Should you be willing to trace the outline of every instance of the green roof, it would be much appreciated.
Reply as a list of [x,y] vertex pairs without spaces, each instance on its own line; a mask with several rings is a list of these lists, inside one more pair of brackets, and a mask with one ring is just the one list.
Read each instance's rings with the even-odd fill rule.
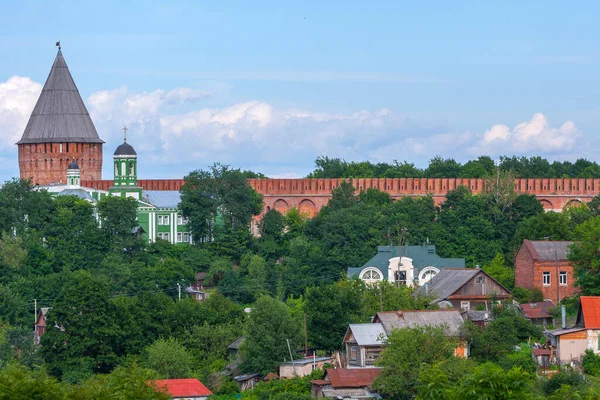
[[361,267],[355,268],[348,268],[347,274],[350,278],[359,276],[362,270],[368,267],[374,267],[380,270],[383,277],[387,278],[388,274],[389,259],[396,257],[407,257],[413,259],[413,266],[418,270],[416,276],[424,268],[431,266],[440,269],[448,267],[453,268],[465,268],[465,258],[443,258],[436,254],[435,245],[427,245],[409,246],[378,246],[378,250],[377,254]]

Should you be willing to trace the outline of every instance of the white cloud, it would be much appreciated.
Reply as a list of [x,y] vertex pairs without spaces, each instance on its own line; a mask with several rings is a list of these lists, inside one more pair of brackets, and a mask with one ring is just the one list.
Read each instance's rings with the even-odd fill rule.
[[23,133],[25,127],[42,88],[42,85],[26,77],[14,76],[4,82],[0,82],[0,152],[6,152],[12,150],[16,151],[15,143],[19,140]]
[[[341,157],[350,160],[370,160],[374,162],[408,161],[423,165],[435,155],[463,160],[483,154],[492,156],[518,154],[570,158],[584,147],[581,133],[571,120],[557,127],[550,125],[545,114],[535,114],[531,120],[520,123],[511,128],[503,124],[494,125],[482,133],[454,132],[447,127],[414,120],[401,113],[387,109],[349,113],[330,113],[296,109],[280,109],[265,101],[249,101],[218,108],[205,106],[201,103],[211,93],[189,88],[137,92],[124,87],[94,92],[85,102],[100,135],[106,142],[104,154],[109,155],[122,140],[122,127],[125,123],[130,129],[128,137],[140,156],[140,176],[144,178],[157,177],[179,177],[196,168],[203,168],[215,162],[221,162],[248,169],[253,169],[272,176],[299,177],[310,171],[317,156]],[[5,153],[4,163],[13,160],[16,170],[16,142],[21,135],[41,89],[41,84],[24,77],[13,77],[0,84],[0,157]],[[106,178],[111,178],[109,156],[105,160]]]
[[473,155],[484,154],[492,155],[511,154],[525,154],[529,153],[542,154],[552,154],[568,152],[574,148],[582,135],[572,121],[567,121],[558,128],[550,125],[547,117],[541,113],[536,113],[531,120],[519,123],[513,129],[503,124],[498,124],[493,126],[478,137],[476,144],[469,148],[468,152]]

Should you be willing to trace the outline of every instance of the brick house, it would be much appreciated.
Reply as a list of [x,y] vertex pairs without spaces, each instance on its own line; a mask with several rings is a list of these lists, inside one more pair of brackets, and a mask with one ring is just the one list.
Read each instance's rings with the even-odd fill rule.
[[530,289],[536,288],[541,290],[545,300],[552,300],[556,305],[565,297],[576,295],[579,289],[574,286],[575,278],[572,264],[568,261],[569,246],[574,242],[566,241],[538,241],[524,240],[515,258],[515,286]]

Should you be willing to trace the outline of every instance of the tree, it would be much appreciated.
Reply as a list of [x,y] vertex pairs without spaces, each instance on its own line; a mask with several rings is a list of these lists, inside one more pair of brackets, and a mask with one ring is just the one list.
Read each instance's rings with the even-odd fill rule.
[[326,207],[327,211],[332,210],[337,210],[351,207],[359,200],[355,193],[356,190],[349,181],[343,180],[340,185],[332,190],[332,197],[329,201]]
[[138,203],[136,199],[130,197],[108,196],[98,201],[97,208],[101,221],[101,228],[106,237],[107,241],[113,249],[120,252],[125,248],[130,248],[135,244],[136,238],[133,232],[134,228],[138,226],[137,217],[137,213]]
[[573,262],[577,280],[577,284],[581,289],[583,295],[600,295],[600,257],[598,257],[600,246],[600,217],[594,217],[578,226],[573,234],[574,243],[571,247],[568,256],[569,260]]
[[192,359],[187,349],[174,338],[171,337],[167,339],[159,339],[146,348],[145,353],[145,366],[157,372],[162,379],[187,378],[191,376],[192,366]]
[[514,284],[514,270],[510,268],[505,265],[505,259],[501,253],[497,253],[493,260],[487,265],[482,268],[487,273],[493,278],[506,287],[512,287]]
[[270,210],[264,215],[259,224],[259,230],[260,234],[263,239],[274,239],[275,241],[279,241],[284,233],[285,225],[285,217],[275,209]]
[[439,156],[437,156],[430,160],[428,168],[424,172],[425,177],[432,178],[455,177],[459,177],[461,173],[461,164],[452,159],[453,158],[445,159]]
[[56,376],[61,376],[68,381],[79,381],[95,372],[108,372],[117,364],[117,356],[115,352],[119,330],[114,317],[114,307],[109,300],[110,295],[109,284],[101,277],[94,276],[88,271],[76,271],[67,282],[55,300],[52,308],[47,315],[47,321],[53,321],[49,325],[46,333],[41,337],[41,353],[51,373]]
[[22,234],[29,228],[41,230],[48,218],[52,213],[53,207],[53,203],[50,195],[47,191],[37,190],[26,180],[14,179],[5,183],[0,189],[0,231],[18,235]]
[[365,191],[361,191],[359,194],[359,200],[364,203],[375,206],[380,207],[393,203],[392,202],[391,196],[387,193],[375,188],[370,188]]
[[29,399],[60,400],[64,399],[64,388],[53,378],[48,376],[45,371],[41,370],[33,371],[29,370],[23,366],[16,364],[10,364],[5,368],[0,371],[0,400]]
[[374,387],[381,393],[396,399],[411,399],[416,395],[419,383],[419,376],[423,365],[434,364],[447,360],[454,357],[455,341],[448,338],[444,332],[444,327],[426,326],[393,330],[388,335],[387,344],[376,363],[384,369],[374,383]]
[[342,340],[349,323],[359,322],[362,311],[361,293],[362,289],[362,283],[358,281],[342,281],[334,284],[310,287],[306,290],[305,299],[306,299],[305,310],[307,317],[308,338],[311,345],[318,349],[330,351],[339,350],[342,344]]
[[289,360],[289,348],[293,352],[302,341],[301,328],[297,322],[291,316],[285,304],[264,294],[257,300],[253,307],[246,327],[245,340],[241,347],[242,359],[241,369],[245,371],[253,371],[263,374],[276,370],[277,366],[285,360]]

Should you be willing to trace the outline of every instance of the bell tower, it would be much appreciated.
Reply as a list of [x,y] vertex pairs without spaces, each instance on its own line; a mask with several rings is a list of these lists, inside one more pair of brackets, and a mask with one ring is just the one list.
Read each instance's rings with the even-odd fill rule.
[[118,146],[113,155],[114,171],[114,176],[113,185],[110,189],[111,195],[116,195],[133,197],[140,200],[142,196],[142,189],[138,186],[137,179],[137,154],[135,150],[127,141],[127,134],[128,128],[124,126],[124,142]]

